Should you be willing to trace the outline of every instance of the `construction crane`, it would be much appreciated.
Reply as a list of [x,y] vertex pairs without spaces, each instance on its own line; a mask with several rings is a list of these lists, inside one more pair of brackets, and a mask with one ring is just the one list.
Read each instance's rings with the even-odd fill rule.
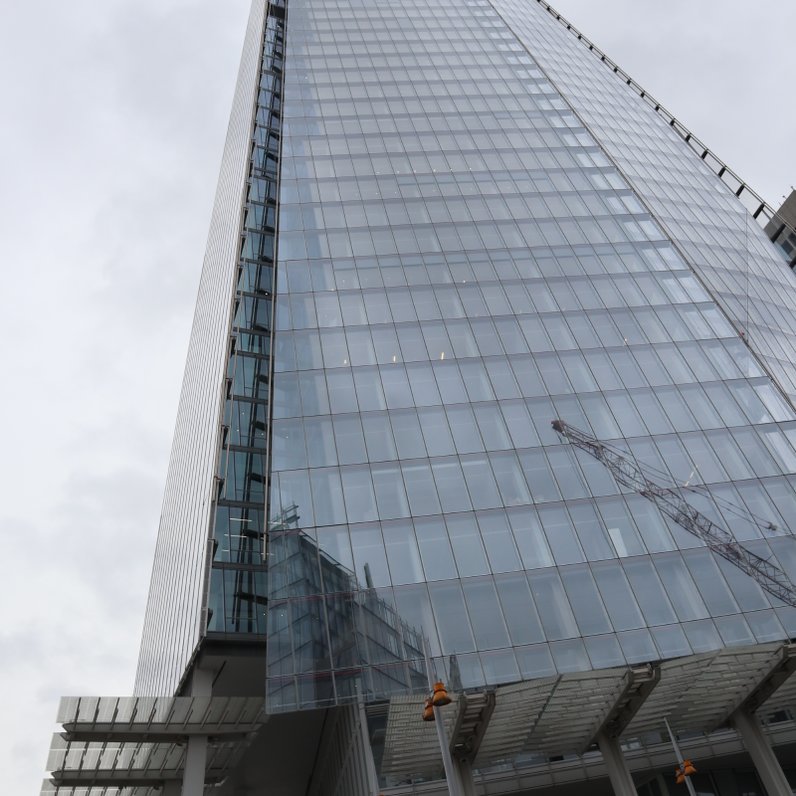
[[602,463],[613,475],[619,483],[643,496],[652,502],[667,516],[687,531],[704,542],[708,548],[740,569],[756,581],[761,588],[787,605],[796,607],[796,587],[787,575],[777,566],[747,549],[736,540],[732,534],[719,526],[687,502],[677,490],[654,482],[627,454],[568,424],[559,418],[551,422],[553,429],[575,446],[589,454]]

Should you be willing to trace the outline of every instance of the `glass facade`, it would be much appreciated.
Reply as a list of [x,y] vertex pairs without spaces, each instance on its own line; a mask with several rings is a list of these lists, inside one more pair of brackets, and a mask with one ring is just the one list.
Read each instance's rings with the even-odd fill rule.
[[650,499],[619,485],[605,465],[563,440],[550,425],[557,418],[617,447],[751,551],[796,580],[796,548],[790,529],[796,506],[796,356],[793,352],[796,280],[784,260],[727,188],[644,102],[543,8],[530,0],[290,0],[289,6],[255,0],[205,268],[165,501],[137,684],[138,692],[172,692],[202,635],[266,639],[268,710],[276,712],[388,697],[425,688],[425,653],[454,686],[468,688],[656,660],[796,636],[796,612],[659,510]]
[[[277,550],[299,532],[315,540],[320,554],[303,564],[320,571],[326,555],[355,573],[354,588],[372,589],[425,637],[438,671],[468,687],[681,656],[725,646],[788,638],[796,626],[793,612],[667,517],[649,499],[619,487],[604,465],[568,445],[549,425],[557,417],[616,444],[665,481],[694,488],[687,501],[755,552],[796,576],[788,519],[793,513],[796,415],[782,391],[790,391],[786,318],[765,303],[796,307],[793,274],[734,197],[661,120],[534,2],[291,2],[287,38],[279,223],[269,541]],[[369,684],[367,660],[354,667],[335,663],[349,641],[322,607],[342,598],[320,575],[289,581],[280,570],[290,557],[272,554],[269,585],[269,708],[275,711],[339,703],[355,697],[354,681]],[[299,653],[297,621],[309,612],[326,632],[314,658]],[[367,696],[382,699],[406,687],[383,681]]]

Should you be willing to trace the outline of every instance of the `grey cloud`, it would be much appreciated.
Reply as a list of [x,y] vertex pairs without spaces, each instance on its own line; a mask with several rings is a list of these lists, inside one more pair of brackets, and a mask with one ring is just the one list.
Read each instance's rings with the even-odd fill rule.
[[195,295],[249,0],[76,0],[67,4],[46,0],[42,3],[0,3],[0,92],[7,121],[0,128],[0,258],[4,276],[0,299],[0,354],[4,388],[0,393],[5,442],[0,474],[3,491],[0,513],[4,570],[0,594],[7,609],[0,637],[0,703],[3,715],[15,716],[13,728],[5,724],[0,741],[5,793],[35,793],[42,778],[59,695],[71,693],[129,693],[133,678],[171,435]]

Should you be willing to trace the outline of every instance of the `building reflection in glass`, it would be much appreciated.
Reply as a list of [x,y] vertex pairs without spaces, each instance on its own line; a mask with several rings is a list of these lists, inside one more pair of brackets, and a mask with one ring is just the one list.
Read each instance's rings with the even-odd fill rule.
[[[309,706],[333,705],[356,701],[360,695],[368,701],[390,698],[392,694],[424,691],[427,685],[422,634],[407,622],[373,585],[369,564],[364,565],[365,583],[361,584],[354,573],[324,549],[324,544],[301,529],[297,506],[293,505],[284,510],[271,522],[267,547],[269,608],[268,615],[268,709],[273,712]],[[333,543],[331,529],[328,542]]]

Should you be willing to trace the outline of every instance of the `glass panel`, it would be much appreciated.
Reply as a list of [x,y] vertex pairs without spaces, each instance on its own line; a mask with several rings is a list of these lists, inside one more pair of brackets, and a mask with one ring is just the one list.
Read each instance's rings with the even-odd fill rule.
[[458,581],[435,582],[429,585],[429,591],[444,656],[476,650],[460,585]]
[[447,530],[441,518],[437,519],[424,519],[415,520],[415,531],[423,565],[426,580],[430,581],[457,577],[457,572]]
[[451,515],[446,518],[446,523],[454,555],[461,578],[462,577],[487,573],[489,570],[486,556],[478,527],[474,516],[465,514],[461,515]]
[[532,593],[546,636],[550,640],[573,638],[578,635],[577,626],[559,576],[555,571],[535,571],[528,576]]
[[494,583],[491,579],[470,579],[463,581],[462,585],[465,599],[477,647],[481,650],[505,647],[509,645],[509,638],[498,601]]
[[612,623],[616,630],[628,630],[642,627],[644,623],[634,595],[620,565],[616,562],[603,562],[592,565],[592,571]]
[[561,570],[561,578],[582,635],[593,635],[611,632],[612,628],[591,574],[588,568],[584,567],[567,567]]

